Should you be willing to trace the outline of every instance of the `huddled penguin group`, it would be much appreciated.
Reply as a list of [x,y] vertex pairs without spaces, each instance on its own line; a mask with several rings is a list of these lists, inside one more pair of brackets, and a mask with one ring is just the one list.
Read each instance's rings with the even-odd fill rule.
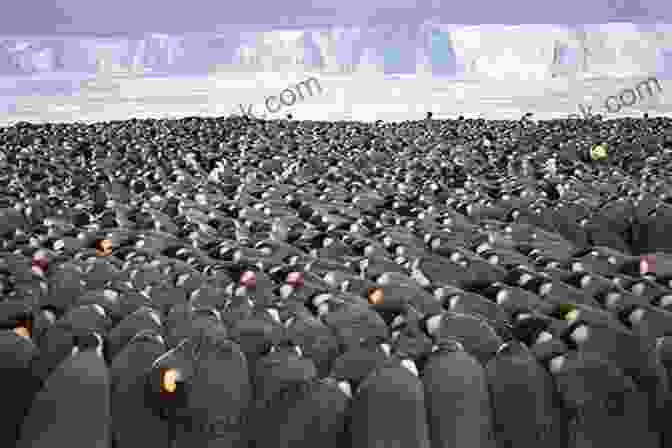
[[666,233],[672,228],[672,120],[663,118],[547,121],[423,120],[398,123],[329,122],[192,117],[183,119],[117,121],[92,124],[20,124],[0,129],[0,379],[4,387],[0,447],[173,448],[531,448],[672,447],[669,419],[672,409],[672,241]]

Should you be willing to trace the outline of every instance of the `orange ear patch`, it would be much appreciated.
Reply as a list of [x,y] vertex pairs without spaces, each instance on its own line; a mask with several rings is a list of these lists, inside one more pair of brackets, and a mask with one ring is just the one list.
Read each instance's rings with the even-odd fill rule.
[[369,290],[368,298],[369,302],[374,305],[381,305],[384,299],[384,293],[382,288],[375,288],[370,291]]
[[101,239],[103,240],[97,240],[95,244],[96,252],[97,256],[106,256],[111,255],[113,247],[113,244],[111,240],[105,239]]
[[25,326],[19,326],[14,328],[14,333],[20,336],[28,339],[31,337],[29,329]]
[[177,383],[180,377],[179,371],[176,369],[167,369],[162,372],[161,385],[162,391],[166,392],[171,393],[175,392],[177,388]]

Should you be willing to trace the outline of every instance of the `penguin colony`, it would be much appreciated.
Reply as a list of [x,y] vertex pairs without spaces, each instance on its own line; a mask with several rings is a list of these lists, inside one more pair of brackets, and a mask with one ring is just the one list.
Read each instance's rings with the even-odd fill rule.
[[243,117],[128,120],[91,124],[20,124],[0,129],[0,379],[3,386],[0,447],[35,448],[530,448],[671,448],[672,298],[672,182],[667,175],[672,164],[672,120],[665,118],[536,121],[433,120],[384,123],[260,120]]

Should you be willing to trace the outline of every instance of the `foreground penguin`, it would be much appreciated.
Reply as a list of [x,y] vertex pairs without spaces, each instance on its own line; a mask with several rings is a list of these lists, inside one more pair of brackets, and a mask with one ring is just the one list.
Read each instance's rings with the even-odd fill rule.
[[568,436],[567,447],[572,448],[584,448],[603,446],[635,446],[643,448],[659,447],[657,435],[649,430],[646,395],[638,389],[632,378],[625,375],[617,366],[594,353],[570,352],[553,358],[549,362],[549,366],[562,399],[562,405],[567,423]]
[[[253,412],[248,422],[252,443],[257,448],[291,448],[302,439],[302,426],[294,424],[294,419],[304,419],[311,414],[300,415],[294,408],[295,404],[308,394],[312,383],[317,379],[317,371],[313,362],[309,358],[304,358],[301,349],[296,346],[285,345],[280,347],[273,347],[272,352],[258,360],[254,372],[254,399]],[[264,422],[265,427],[264,431],[254,431],[254,425],[258,422]],[[304,411],[310,412],[310,407]]]
[[640,337],[620,328],[594,322],[588,324],[580,318],[566,330],[563,335],[564,341],[571,347],[583,353],[592,353],[599,356],[612,363],[623,371],[623,373],[632,379],[640,390],[647,395],[647,401],[649,408],[648,421],[650,432],[661,436],[665,429],[665,410],[669,402],[669,388],[668,379],[664,368],[656,352],[655,346]]
[[38,349],[23,330],[0,330],[0,377],[0,381],[8,386],[5,397],[2,402],[2,409],[3,421],[0,427],[0,446],[14,447],[19,435],[19,429],[23,419],[30,406],[35,390],[35,386],[31,379],[30,362],[38,354]]
[[[146,399],[145,378],[155,360],[165,353],[166,349],[164,340],[156,330],[143,330],[134,336],[129,342],[114,358],[110,366],[111,382],[111,411],[113,438],[116,448],[151,447],[162,448],[170,445],[170,437],[169,422],[153,412]],[[144,430],[138,432],[139,427]]]
[[422,372],[422,381],[424,385],[428,421],[432,448],[475,447],[492,448],[496,446],[492,424],[492,413],[487,380],[484,369],[476,359],[467,353],[459,342],[442,341],[428,357]]
[[17,448],[36,448],[56,446],[106,448],[110,447],[110,382],[109,373],[102,354],[103,348],[103,337],[96,333],[76,337],[76,343],[71,355],[67,358],[53,371],[36,397],[23,423]]
[[246,358],[238,345],[225,337],[213,327],[204,330],[200,336],[187,339],[155,361],[152,370],[149,385],[154,402],[159,410],[169,420],[175,431],[173,448],[194,447],[223,447],[232,448],[247,447],[246,420],[251,394],[251,390]]
[[559,397],[549,374],[523,345],[515,340],[502,345],[495,357],[488,362],[485,369],[490,390],[493,412],[494,432],[498,448],[510,447],[531,448],[541,446],[559,448],[564,447],[564,433],[559,404]]
[[347,445],[347,413],[351,396],[338,386],[337,382],[330,378],[323,379],[313,379],[303,387],[297,388],[292,391],[291,411],[277,428],[278,436],[274,447],[309,448],[317,446],[324,448],[340,448]]
[[407,368],[408,360],[403,363],[391,362],[370,374],[360,385],[353,399],[349,417],[350,448],[384,447],[397,448],[411,447],[430,448],[429,430],[426,418],[426,410],[423,386],[418,376],[415,366]]

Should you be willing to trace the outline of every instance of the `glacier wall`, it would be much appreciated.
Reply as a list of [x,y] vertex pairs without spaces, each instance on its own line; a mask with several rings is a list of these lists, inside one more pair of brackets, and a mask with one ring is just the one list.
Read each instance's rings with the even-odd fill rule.
[[69,35],[25,36],[0,36],[0,88],[0,96],[11,90],[11,80],[49,78],[52,85],[66,86],[68,79],[111,76],[161,76],[202,75],[224,71],[258,72],[263,71],[285,72],[302,71],[348,74],[398,74],[458,78],[489,78],[503,80],[542,80],[554,77],[656,75],[663,79],[672,79],[672,25],[622,23],[568,26],[556,25],[488,25],[468,26],[428,20],[417,25],[393,25],[326,27],[275,30],[234,27],[223,28],[216,32],[186,33],[178,35],[155,33],[134,36],[96,37]]

